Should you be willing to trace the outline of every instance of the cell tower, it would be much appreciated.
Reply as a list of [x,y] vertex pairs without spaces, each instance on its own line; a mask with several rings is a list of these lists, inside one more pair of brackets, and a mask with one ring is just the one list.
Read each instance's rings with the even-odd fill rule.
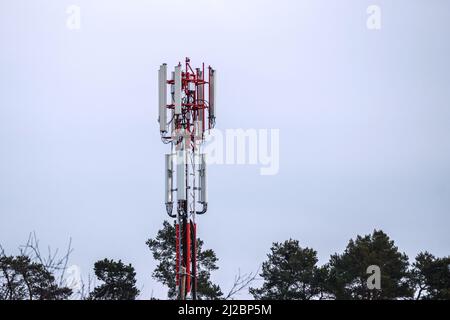
[[[159,73],[159,119],[161,138],[164,144],[171,144],[171,152],[165,155],[165,202],[167,214],[172,218],[176,218],[176,283],[179,299],[197,299],[197,270],[196,215],[206,214],[208,203],[207,199],[206,156],[201,151],[205,136],[215,124],[215,85],[216,71],[209,66],[206,74],[204,62],[201,68],[192,69],[189,58],[186,58],[184,68],[180,62],[171,73],[171,78],[167,80],[167,67],[165,63],[160,66]],[[168,85],[170,89],[169,102],[167,91]],[[176,191],[176,199],[174,199],[174,191]],[[177,183],[174,189],[174,179]],[[174,203],[177,207],[174,213]]]

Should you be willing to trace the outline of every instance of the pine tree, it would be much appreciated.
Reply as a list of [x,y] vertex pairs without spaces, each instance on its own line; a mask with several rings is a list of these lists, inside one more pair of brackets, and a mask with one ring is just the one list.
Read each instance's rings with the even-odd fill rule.
[[411,280],[413,285],[417,292],[416,299],[431,299],[450,300],[450,256],[442,258],[437,258],[433,255],[427,252],[423,252],[418,254],[412,267],[411,274]]
[[[334,296],[338,299],[403,299],[412,297],[413,291],[408,280],[408,258],[404,253],[400,253],[392,240],[382,231],[375,230],[372,235],[367,235],[363,237],[357,236],[356,240],[350,240],[343,254],[335,254],[331,256],[329,264],[330,268],[330,274],[329,285]],[[381,282],[380,289],[370,289],[367,284],[367,280],[370,275],[367,272],[367,268],[374,265],[380,267],[380,276]]]
[[59,286],[55,280],[55,276],[41,263],[32,261],[31,258],[25,255],[13,256],[0,255],[0,300],[60,300],[67,299],[72,293],[71,289],[63,286]]
[[113,260],[106,259],[95,262],[94,266],[95,275],[103,283],[93,289],[90,295],[90,299],[95,300],[134,300],[139,295],[139,291],[136,287],[136,280],[135,278],[136,274],[134,268],[131,264],[125,265],[120,259],[117,263]]
[[[168,297],[171,299],[177,298],[175,274],[175,254],[176,250],[175,237],[175,226],[164,220],[163,228],[159,230],[155,239],[149,239],[146,243],[152,252],[154,259],[159,263],[151,276],[159,282],[168,287]],[[198,264],[197,275],[197,295],[198,299],[217,299],[221,298],[223,294],[219,286],[211,282],[211,272],[218,269],[217,263],[218,259],[214,251],[210,249],[203,250],[203,240],[197,239],[198,256],[197,257]]]
[[273,243],[270,254],[268,254],[268,260],[263,263],[261,276],[264,280],[262,288],[250,288],[249,292],[257,299],[282,300],[306,300],[323,298],[326,294],[325,287],[325,282],[328,273],[325,267],[321,268],[317,266],[317,253],[314,249],[300,247],[298,241],[290,239],[282,243]]

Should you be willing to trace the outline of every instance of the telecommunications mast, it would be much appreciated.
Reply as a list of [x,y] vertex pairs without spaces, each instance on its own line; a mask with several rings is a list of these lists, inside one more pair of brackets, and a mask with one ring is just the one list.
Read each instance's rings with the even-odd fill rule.
[[[167,64],[161,64],[159,71],[159,121],[162,142],[171,146],[171,152],[165,155],[165,202],[167,214],[172,218],[176,218],[176,283],[179,299],[197,299],[197,259],[196,214],[205,214],[207,210],[206,167],[206,155],[200,152],[205,136],[215,126],[215,70],[210,67],[205,71],[204,62],[201,68],[193,69],[190,64],[190,59],[186,58],[184,66],[180,62],[170,74],[170,79],[167,78]],[[174,189],[174,180],[177,184]]]

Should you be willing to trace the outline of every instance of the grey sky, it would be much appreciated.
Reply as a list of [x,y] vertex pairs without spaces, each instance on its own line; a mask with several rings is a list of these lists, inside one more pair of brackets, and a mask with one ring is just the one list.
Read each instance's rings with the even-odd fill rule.
[[[87,275],[96,260],[107,257],[131,262],[137,269],[139,285],[144,285],[143,298],[151,296],[164,297],[165,290],[149,277],[155,264],[144,242],[158,231],[164,219],[163,154],[169,150],[160,142],[157,119],[157,69],[163,61],[171,67],[189,55],[194,65],[206,61],[220,72],[217,128],[280,128],[280,173],[275,176],[259,176],[259,166],[210,166],[209,171],[209,213],[198,219],[199,236],[218,254],[220,269],[213,277],[227,290],[239,268],[244,272],[257,270],[272,242],[293,238],[318,250],[322,264],[332,253],[342,251],[350,238],[381,227],[411,259],[422,249],[438,255],[450,254],[450,42],[450,2],[445,0],[419,1],[297,1],[180,1],[48,1],[0,0],[0,243],[12,253],[34,229],[43,244],[63,248],[71,236],[75,250],[71,260]],[[71,31],[66,26],[66,8],[73,3],[81,7],[81,31]],[[368,30],[366,8],[373,4],[381,6],[381,31]]]

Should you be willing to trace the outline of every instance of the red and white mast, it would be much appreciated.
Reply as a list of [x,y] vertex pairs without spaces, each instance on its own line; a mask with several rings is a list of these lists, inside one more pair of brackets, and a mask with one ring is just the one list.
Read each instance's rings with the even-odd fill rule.
[[[206,134],[215,126],[215,85],[216,71],[210,67],[205,71],[204,62],[201,68],[193,69],[190,64],[190,59],[186,58],[184,66],[180,62],[171,73],[171,78],[167,80],[167,64],[161,64],[159,71],[159,119],[161,138],[164,143],[171,145],[171,152],[165,155],[165,186],[166,192],[165,201],[167,214],[171,217],[176,219],[176,284],[180,299],[191,298],[195,300],[197,296],[197,258],[196,215],[206,213],[207,209],[206,168],[206,156],[200,150]],[[195,208],[197,204],[201,205],[199,209]],[[173,197],[176,190],[176,199]],[[176,188],[173,187],[176,180]],[[170,91],[168,96],[168,86]]]

